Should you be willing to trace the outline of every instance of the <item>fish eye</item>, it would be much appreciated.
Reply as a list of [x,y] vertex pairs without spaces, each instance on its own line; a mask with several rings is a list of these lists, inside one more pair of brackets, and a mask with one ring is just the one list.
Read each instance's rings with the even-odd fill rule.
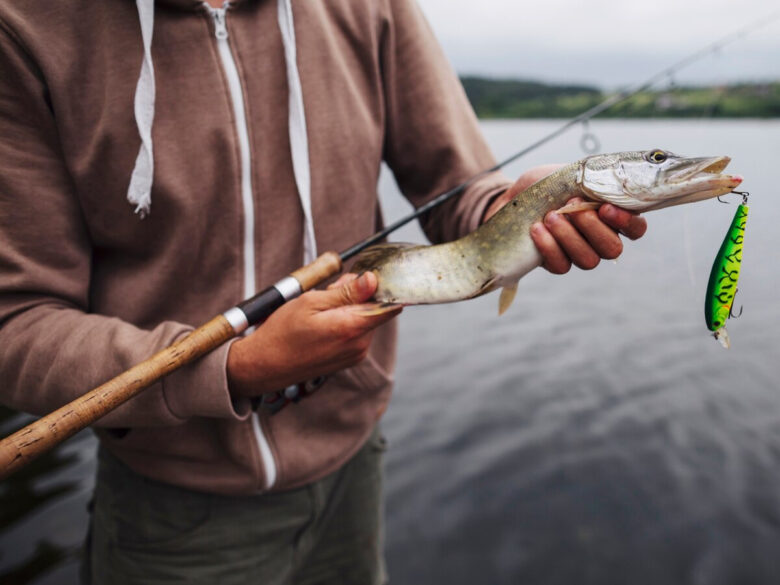
[[664,162],[668,157],[667,153],[659,149],[650,152],[647,157],[650,162],[659,163]]

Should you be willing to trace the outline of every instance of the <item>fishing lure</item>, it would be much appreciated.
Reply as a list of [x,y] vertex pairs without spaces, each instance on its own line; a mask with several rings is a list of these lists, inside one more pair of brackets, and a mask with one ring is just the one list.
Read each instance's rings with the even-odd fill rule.
[[733,316],[732,308],[737,289],[737,285],[740,273],[746,223],[749,209],[747,205],[748,193],[735,192],[743,196],[743,200],[736,210],[729,229],[716,256],[710,273],[705,302],[705,316],[707,327],[724,348],[730,348],[730,342],[725,326],[726,320]]

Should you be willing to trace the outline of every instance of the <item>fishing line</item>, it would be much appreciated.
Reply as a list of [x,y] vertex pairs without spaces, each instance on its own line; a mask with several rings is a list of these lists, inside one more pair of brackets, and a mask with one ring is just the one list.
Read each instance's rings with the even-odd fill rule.
[[683,214],[683,244],[685,252],[686,261],[686,265],[688,273],[690,286],[691,290],[694,290],[696,286],[696,281],[692,248],[692,239],[690,235],[690,217],[687,212]]
[[[714,53],[780,18],[780,11],[775,11],[721,38],[694,52],[638,83],[613,95],[566,122],[553,131],[502,161],[472,177],[463,183],[439,195],[410,214],[400,219],[378,232],[338,254],[343,262],[350,259],[364,249],[382,240],[396,230],[452,198],[461,194],[476,181],[489,174],[499,170],[561,135],[570,128],[581,123],[586,123],[591,119],[609,109],[652,87],[662,79],[671,78],[674,73]],[[589,148],[593,146],[590,142],[597,139],[592,134],[587,139]]]

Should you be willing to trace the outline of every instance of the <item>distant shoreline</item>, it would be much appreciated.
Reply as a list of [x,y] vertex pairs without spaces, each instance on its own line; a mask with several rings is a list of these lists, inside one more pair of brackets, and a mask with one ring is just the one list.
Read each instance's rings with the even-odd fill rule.
[[[599,118],[656,118],[660,119],[713,118],[755,118],[759,119],[780,118],[780,81],[764,83],[744,83],[714,86],[678,86],[643,92],[601,114]],[[485,78],[473,76],[462,76],[461,80],[467,95],[478,116],[483,119],[527,119],[572,118],[606,99],[615,92],[605,92],[596,87],[584,85],[556,85],[526,80]]]

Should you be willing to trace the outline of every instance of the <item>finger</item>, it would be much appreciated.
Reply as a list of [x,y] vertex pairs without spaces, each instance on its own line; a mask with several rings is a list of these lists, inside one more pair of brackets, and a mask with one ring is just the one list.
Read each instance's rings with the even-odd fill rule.
[[531,236],[536,246],[543,258],[543,267],[550,272],[556,274],[564,274],[570,270],[571,266],[571,262],[549,231],[541,222],[536,222],[531,229]]
[[348,281],[344,284],[336,288],[329,290],[314,293],[318,307],[324,310],[348,305],[359,304],[367,301],[372,297],[376,290],[377,284],[377,279],[375,274],[369,271],[364,273],[359,277]]
[[647,229],[647,223],[645,219],[637,214],[617,207],[610,204],[604,204],[599,210],[599,215],[603,221],[627,237],[632,240],[638,239],[644,235]]
[[[588,242],[599,257],[607,259],[613,259],[618,257],[623,251],[623,245],[621,239],[614,229],[604,222],[596,211],[590,211],[574,212],[569,218],[570,221]],[[575,198],[570,201],[575,202],[582,201],[579,198]]]
[[326,290],[331,290],[340,287],[357,278],[357,274],[353,273],[346,273],[342,275],[337,280],[329,285]]
[[550,212],[545,216],[544,223],[547,228],[570,260],[574,264],[580,268],[588,270],[596,267],[600,263],[600,258],[596,252],[587,241],[579,232],[565,217],[555,212]]

